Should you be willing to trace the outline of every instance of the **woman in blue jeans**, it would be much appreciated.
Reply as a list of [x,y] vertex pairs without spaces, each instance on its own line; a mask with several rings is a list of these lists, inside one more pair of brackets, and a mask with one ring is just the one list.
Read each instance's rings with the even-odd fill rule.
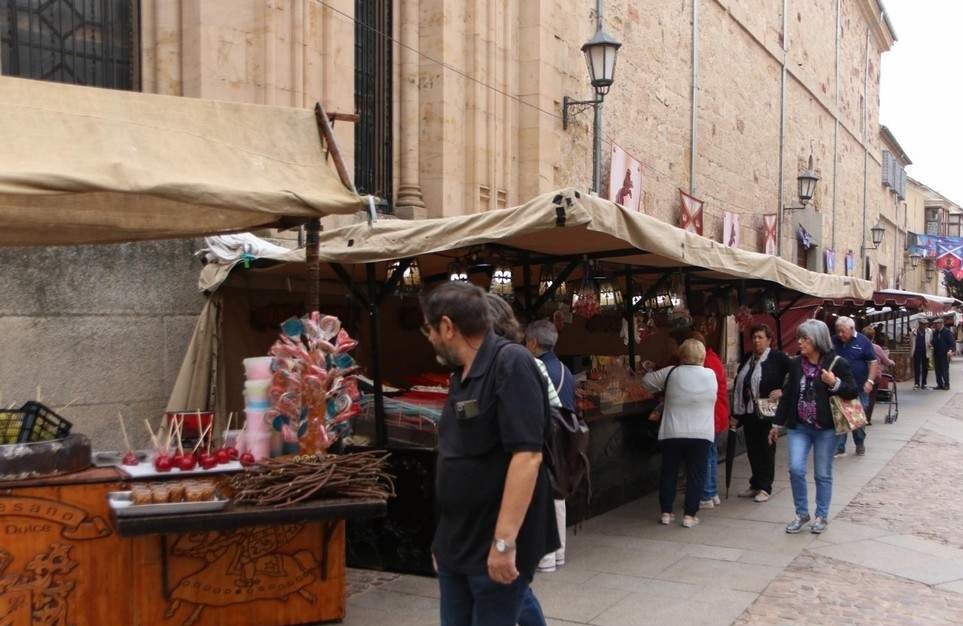
[[829,398],[835,394],[845,399],[857,398],[858,391],[849,365],[845,359],[836,357],[828,328],[822,321],[808,320],[800,325],[796,334],[801,355],[791,360],[789,372],[769,436],[771,443],[778,437],[780,426],[788,429],[789,472],[796,516],[786,527],[786,533],[798,534],[810,520],[806,478],[807,460],[812,449],[816,492],[816,505],[815,516],[810,531],[818,535],[826,530],[832,491],[832,469],[836,440],[836,436]]

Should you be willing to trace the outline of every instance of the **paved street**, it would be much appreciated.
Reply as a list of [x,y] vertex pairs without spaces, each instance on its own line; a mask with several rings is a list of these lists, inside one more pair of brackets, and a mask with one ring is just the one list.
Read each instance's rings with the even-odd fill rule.
[[[693,529],[656,524],[658,506],[654,494],[584,523],[576,536],[569,530],[567,565],[556,573],[537,576],[534,586],[552,625],[633,626],[647,624],[698,626],[865,625],[935,626],[963,623],[963,429],[963,394],[952,391],[913,391],[904,382],[899,422],[884,425],[881,414],[869,429],[866,457],[847,456],[836,460],[832,520],[828,531],[820,537],[807,533],[790,537],[782,528],[794,513],[786,468],[785,443],[779,446],[776,491],[768,503],[758,504],[733,496],[745,484],[749,469],[744,457],[737,460],[732,495],[721,507],[699,513],[703,524]],[[430,578],[352,571],[346,624],[408,626],[438,624],[437,584]],[[963,391],[963,366],[952,364],[956,385]]]

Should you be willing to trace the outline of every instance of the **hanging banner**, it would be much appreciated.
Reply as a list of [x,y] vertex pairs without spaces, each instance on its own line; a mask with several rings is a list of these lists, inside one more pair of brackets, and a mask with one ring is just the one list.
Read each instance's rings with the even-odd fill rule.
[[642,163],[630,155],[619,146],[613,143],[612,147],[610,167],[609,194],[608,199],[633,211],[641,211],[642,177]]
[[778,214],[765,214],[763,217],[764,254],[775,255],[777,252],[777,224]]
[[810,250],[816,246],[816,243],[813,237],[803,225],[799,224],[797,227],[797,238],[805,250]]
[[833,249],[826,249],[824,252],[824,256],[825,272],[831,274],[835,273],[835,266],[836,254]]
[[740,215],[725,210],[723,224],[723,238],[722,243],[729,247],[739,248],[740,244]]
[[703,212],[704,202],[688,194],[680,189],[681,201],[680,228],[701,235],[703,234]]
[[855,258],[853,250],[848,250],[845,256],[845,276],[852,276],[854,272],[855,268]]

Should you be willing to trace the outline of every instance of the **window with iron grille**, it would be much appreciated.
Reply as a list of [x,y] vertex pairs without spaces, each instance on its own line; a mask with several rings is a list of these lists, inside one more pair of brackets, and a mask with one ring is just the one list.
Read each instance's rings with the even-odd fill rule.
[[130,90],[139,89],[139,0],[0,0],[0,38],[2,42],[2,71],[4,75],[91,86]]
[[359,120],[355,128],[355,184],[359,193],[375,195],[388,201],[387,211],[391,211],[392,193],[392,43],[390,39],[392,28],[392,0],[355,0],[355,102]]

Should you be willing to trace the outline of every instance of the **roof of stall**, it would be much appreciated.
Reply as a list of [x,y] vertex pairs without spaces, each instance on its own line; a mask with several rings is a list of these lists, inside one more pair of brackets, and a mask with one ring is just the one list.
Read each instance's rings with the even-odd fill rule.
[[[539,196],[518,207],[445,218],[418,220],[382,219],[373,224],[361,223],[321,233],[321,262],[342,264],[360,280],[359,265],[418,257],[423,276],[445,271],[448,261],[485,245],[508,252],[526,251],[532,263],[585,256],[626,266],[685,271],[698,278],[727,280],[746,279],[776,284],[797,292],[822,298],[871,298],[873,291],[870,281],[809,271],[778,257],[732,248],[641,213],[632,212],[609,201],[568,189]],[[235,263],[209,263],[202,272],[199,285],[202,290],[214,290],[227,279]],[[277,261],[304,262],[303,249],[259,256]],[[283,267],[266,271],[285,272]]]
[[283,225],[331,214],[353,213],[363,208],[359,198],[342,184],[326,161],[313,110],[273,107],[101,89],[5,77],[0,78],[0,133],[4,143],[0,155],[0,246],[100,243],[196,236]]

